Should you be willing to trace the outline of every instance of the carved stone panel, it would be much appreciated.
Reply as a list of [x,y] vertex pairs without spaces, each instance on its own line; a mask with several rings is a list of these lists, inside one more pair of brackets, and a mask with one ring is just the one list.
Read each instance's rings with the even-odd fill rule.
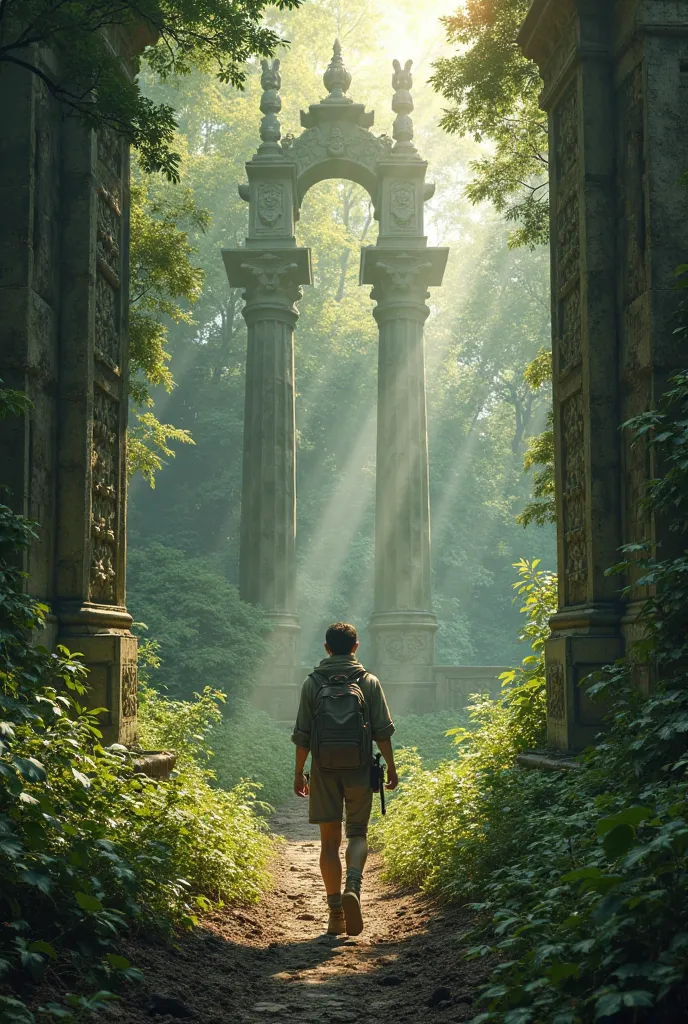
[[566,714],[565,683],[565,673],[563,663],[551,661],[547,663],[546,674],[546,691],[547,713],[548,719],[554,721],[564,721]]
[[644,78],[643,64],[639,63],[624,80],[620,87],[617,106],[620,118],[618,152],[620,209],[619,213],[620,255],[619,265],[622,269],[624,298],[625,304],[630,304],[647,289],[646,261],[646,174],[643,82]]
[[420,634],[398,633],[386,634],[381,640],[381,648],[382,662],[421,664],[426,664],[431,657],[432,649],[431,637],[426,633]]
[[137,716],[138,704],[138,679],[137,664],[135,663],[126,663],[122,666],[121,685],[121,714],[122,718],[134,718]]
[[97,225],[97,264],[95,318],[95,354],[112,369],[117,370],[121,362],[121,244],[122,222],[119,191],[116,187],[107,188],[103,184],[98,188]]
[[283,225],[285,206],[284,185],[277,182],[265,182],[258,185],[257,200],[258,222],[255,228],[259,234],[265,233],[272,234]]
[[116,601],[117,553],[117,529],[120,469],[119,465],[120,451],[119,427],[120,413],[118,402],[96,385],[94,391],[93,428],[91,458],[92,491],[91,504],[91,563],[89,597],[93,601],[112,604]]
[[557,331],[559,355],[559,373],[563,374],[582,360],[581,304],[580,299],[580,212],[577,180],[578,162],[578,122],[579,112],[577,84],[574,80],[554,112],[554,125],[556,150],[554,232],[554,246],[556,267],[557,311]]
[[343,123],[330,126],[319,126],[306,130],[295,140],[285,140],[282,147],[288,155],[295,159],[299,176],[314,165],[327,159],[344,157],[365,167],[374,173],[379,161],[390,157],[393,141],[385,136],[378,137],[357,125]]
[[391,181],[390,188],[390,210],[393,224],[401,229],[407,229],[415,227],[417,218],[417,211],[416,188],[414,182],[403,180]]
[[561,408],[563,467],[562,488],[563,492],[564,546],[565,548],[564,569],[566,604],[583,603],[587,597],[588,570],[587,563],[586,504],[583,393],[578,391],[564,401]]

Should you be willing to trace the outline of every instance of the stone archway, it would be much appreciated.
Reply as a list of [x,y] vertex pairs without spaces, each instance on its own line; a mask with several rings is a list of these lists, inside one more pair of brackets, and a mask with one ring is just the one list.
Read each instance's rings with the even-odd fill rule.
[[396,115],[392,139],[371,133],[374,114],[345,96],[352,81],[335,40],[333,57],[323,77],[328,96],[301,114],[302,134],[282,140],[278,115],[281,108],[279,63],[263,61],[260,146],[246,166],[248,182],[238,188],[249,207],[249,231],[244,248],[222,250],[230,286],[244,289],[248,334],[240,559],[240,596],[266,610],[273,624],[272,658],[258,685],[264,686],[262,703],[279,718],[291,715],[295,683],[301,674],[298,650],[299,623],[295,597],[295,539],[296,517],[295,470],[294,334],[302,286],[312,284],[310,249],[296,246],[295,226],[305,194],[318,181],[339,177],[356,182],[369,192],[380,227],[377,244],[361,249],[360,284],[371,285],[379,334],[375,578],[373,667],[382,675],[398,709],[433,710],[437,683],[433,674],[436,624],[431,593],[429,485],[423,327],[428,315],[428,287],[441,285],[449,250],[427,247],[423,219],[424,205],[435,189],[424,182],[427,166],[413,146],[411,62],[394,64],[392,107]]

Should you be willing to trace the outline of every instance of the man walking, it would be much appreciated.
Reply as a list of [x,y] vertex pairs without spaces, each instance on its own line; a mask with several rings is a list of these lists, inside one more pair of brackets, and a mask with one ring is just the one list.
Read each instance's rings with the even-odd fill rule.
[[[328,934],[359,935],[363,929],[360,896],[363,869],[368,855],[367,834],[373,795],[371,784],[372,742],[376,743],[386,763],[388,779],[386,788],[393,791],[399,783],[391,743],[394,727],[380,682],[357,661],[358,636],[354,625],[335,622],[326,632],[325,649],[328,655],[304,682],[292,740],[297,746],[294,790],[299,797],[309,796],[309,821],[319,825],[321,837],[320,867],[326,891],[329,910]],[[340,852],[344,809],[346,813],[346,879],[343,894]],[[309,752],[311,756],[310,786],[303,772]]]

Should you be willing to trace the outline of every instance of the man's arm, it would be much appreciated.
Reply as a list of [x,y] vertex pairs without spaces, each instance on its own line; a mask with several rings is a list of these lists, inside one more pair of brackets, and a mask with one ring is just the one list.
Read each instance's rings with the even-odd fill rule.
[[394,790],[398,785],[398,775],[395,764],[394,755],[392,747],[391,738],[380,738],[375,741],[385,761],[387,768],[387,781],[385,788],[389,790]]
[[294,782],[294,791],[297,796],[305,798],[308,794],[308,784],[304,774],[304,766],[310,752],[308,748],[296,746],[296,760]]

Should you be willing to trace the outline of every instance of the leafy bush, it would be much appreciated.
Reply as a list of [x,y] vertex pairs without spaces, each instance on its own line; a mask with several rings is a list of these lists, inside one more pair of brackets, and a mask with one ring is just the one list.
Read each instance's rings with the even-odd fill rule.
[[278,726],[268,714],[253,707],[245,701],[237,702],[231,717],[214,726],[210,739],[215,756],[214,764],[218,784],[229,789],[238,784],[241,779],[249,779],[260,786],[259,795],[261,800],[276,808],[291,799],[294,769],[294,748],[289,731]]
[[266,624],[259,610],[240,600],[237,589],[207,560],[154,542],[143,549],[131,551],[128,563],[128,604],[135,617],[143,620],[158,643],[167,688],[172,696],[184,699],[207,686],[227,693],[230,707],[234,697],[247,697],[255,667],[265,650],[263,636]]
[[[139,976],[119,951],[120,935],[132,926],[146,926],[159,932],[193,923],[195,909],[207,907],[211,900],[255,900],[265,880],[264,868],[272,845],[256,813],[252,787],[244,784],[227,793],[213,788],[213,774],[204,763],[201,741],[217,711],[215,696],[206,692],[186,720],[196,730],[193,736],[176,733],[182,753],[181,772],[168,783],[157,783],[134,773],[131,755],[122,746],[102,747],[97,710],[87,710],[81,702],[86,691],[86,668],[63,647],[54,654],[31,640],[43,628],[47,609],[24,593],[24,575],[16,568],[17,552],[29,545],[35,536],[33,525],[0,504],[0,912],[0,1021],[30,1023],[34,1018],[25,1001],[29,987],[43,977],[48,962],[58,991],[70,987],[77,991],[44,1008],[49,1015],[76,1020],[102,1007],[116,985]],[[92,997],[80,993],[96,989]]]
[[522,747],[535,746],[542,738],[545,721],[544,686],[544,640],[547,618],[554,608],[556,583],[553,575],[538,568],[538,563],[519,562],[519,582],[515,585],[528,619],[521,638],[530,642],[533,652],[525,658],[521,667],[504,677],[502,695],[496,701],[488,696],[475,696],[468,708],[469,728],[458,726],[448,731],[459,753],[430,770],[425,768],[420,758],[405,762],[399,798],[391,803],[387,817],[375,830],[375,841],[382,844],[389,876],[408,884],[417,884],[455,896],[464,894],[464,887],[484,877],[513,850],[514,834],[512,816],[519,789],[513,785],[510,771],[514,756]]
[[[688,522],[688,373],[677,375],[659,410],[632,421],[636,441],[652,447],[665,475],[650,487],[649,506],[670,521],[676,536],[674,556],[659,561],[654,553],[634,546],[618,570],[634,582],[625,593],[650,588],[639,623],[645,636],[625,660],[601,673],[590,692],[605,696],[611,707],[609,732],[586,755],[580,769],[549,775],[515,768],[512,754],[527,745],[542,703],[541,654],[535,651],[523,693],[484,709],[484,724],[469,736],[461,736],[460,756],[434,774],[418,772],[382,830],[388,869],[396,877],[418,879],[446,895],[474,900],[479,919],[475,957],[496,949],[502,959],[483,995],[478,1022],[574,1024],[609,1019],[619,1022],[673,1022],[685,1017],[688,994],[688,832],[686,735],[688,730],[688,559],[684,541]],[[656,683],[650,696],[634,685],[639,660],[652,668]],[[547,610],[544,602],[539,615],[531,616],[535,643],[541,646]],[[430,842],[415,842],[409,825],[414,823]]]
[[393,738],[393,743],[396,750],[416,750],[425,768],[434,768],[452,755],[454,748],[453,737],[448,733],[457,726],[470,727],[470,720],[467,711],[443,711],[422,715],[408,714],[395,719],[396,731]]

